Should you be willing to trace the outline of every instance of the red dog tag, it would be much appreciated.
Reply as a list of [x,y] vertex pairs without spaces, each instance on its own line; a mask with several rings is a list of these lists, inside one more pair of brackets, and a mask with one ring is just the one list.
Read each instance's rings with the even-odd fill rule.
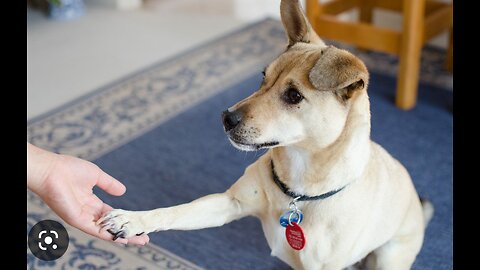
[[296,250],[300,250],[304,248],[306,241],[303,231],[303,230],[297,223],[293,222],[289,225],[286,228],[286,237],[287,241],[292,248]]

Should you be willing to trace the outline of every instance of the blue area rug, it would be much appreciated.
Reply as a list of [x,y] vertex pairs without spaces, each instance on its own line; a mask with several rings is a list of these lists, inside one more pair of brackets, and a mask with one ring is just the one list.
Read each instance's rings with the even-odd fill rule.
[[[204,195],[226,191],[243,173],[244,169],[262,154],[239,152],[232,147],[223,132],[220,117],[222,111],[255,91],[261,82],[261,71],[284,47],[286,41],[280,21],[266,20],[161,64],[147,69],[127,79],[114,83],[94,95],[73,103],[49,116],[38,119],[29,124],[29,142],[46,148],[91,159],[104,170],[127,185],[127,192],[122,198],[114,198],[98,190],[98,196],[114,207],[132,210],[144,210],[186,203]],[[381,71],[379,67],[369,66],[371,74],[369,87],[372,115],[372,139],[380,144],[404,164],[409,171],[420,195],[433,201],[436,212],[428,228],[423,248],[412,269],[452,270],[452,92],[422,81],[419,88],[418,104],[412,111],[401,111],[394,106],[395,78]],[[232,222],[222,227],[191,231],[169,231],[150,234],[151,242],[201,267],[208,269],[289,269],[287,265],[271,256],[259,220],[251,217]],[[380,55],[370,55],[371,59],[385,59]]]

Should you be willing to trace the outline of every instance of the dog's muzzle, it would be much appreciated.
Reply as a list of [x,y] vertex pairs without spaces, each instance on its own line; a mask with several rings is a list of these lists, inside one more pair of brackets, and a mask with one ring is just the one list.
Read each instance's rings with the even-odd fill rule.
[[235,111],[231,112],[227,110],[222,113],[222,120],[224,127],[225,131],[227,132],[235,128],[240,123],[242,119],[242,115],[241,112],[237,111]]

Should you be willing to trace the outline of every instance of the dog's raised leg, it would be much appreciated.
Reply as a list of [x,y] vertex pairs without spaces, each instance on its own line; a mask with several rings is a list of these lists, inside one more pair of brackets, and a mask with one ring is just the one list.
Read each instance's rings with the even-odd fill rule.
[[213,194],[200,198],[189,203],[167,208],[161,208],[149,211],[128,211],[120,209],[112,210],[96,222],[113,234],[115,238],[119,237],[126,238],[136,235],[157,231],[173,229],[180,230],[192,230],[219,226],[244,216],[244,212],[240,202],[227,193]]
[[113,210],[107,213],[101,218],[97,222],[102,228],[107,230],[112,234],[114,239],[119,237],[123,238],[127,238],[145,233],[174,229],[177,230],[191,230],[221,226],[234,220],[245,216],[254,214],[259,208],[264,200],[256,185],[249,183],[249,178],[244,176],[240,179],[227,191],[223,193],[213,194],[200,198],[188,203],[166,208],[161,208],[148,211],[130,211],[119,209]]

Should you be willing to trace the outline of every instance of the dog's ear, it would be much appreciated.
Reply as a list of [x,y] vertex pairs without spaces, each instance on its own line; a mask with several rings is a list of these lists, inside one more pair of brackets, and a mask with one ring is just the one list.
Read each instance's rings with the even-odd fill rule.
[[288,39],[288,48],[298,42],[312,43],[316,43],[325,46],[325,43],[320,39],[311,26],[301,8],[298,0],[282,0],[281,2],[280,9],[281,19],[285,29]]
[[369,75],[367,69],[362,61],[348,52],[331,46],[321,50],[323,51],[319,55],[319,57],[309,74],[309,79],[313,86],[319,90],[330,91],[335,91],[345,100],[351,98],[354,92],[358,90],[364,89],[367,87]]

